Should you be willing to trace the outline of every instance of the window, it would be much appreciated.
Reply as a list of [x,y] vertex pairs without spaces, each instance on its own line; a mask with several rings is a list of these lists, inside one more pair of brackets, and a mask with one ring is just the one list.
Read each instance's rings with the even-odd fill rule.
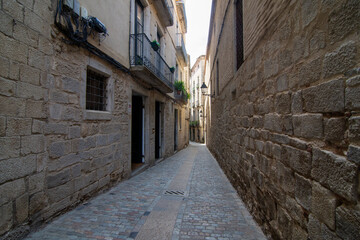
[[103,75],[89,69],[87,70],[86,85],[86,110],[106,111],[107,109],[107,77]]
[[237,0],[236,3],[236,65],[238,70],[242,64],[244,60],[243,41],[243,1],[241,0]]
[[136,19],[135,32],[136,34],[143,33],[144,17],[144,13],[143,15],[144,9],[142,5],[139,1],[136,1],[136,10],[135,8],[136,14]]
[[175,78],[177,78],[174,80],[178,81],[178,70],[179,72],[178,67],[178,63],[176,62],[175,74]]

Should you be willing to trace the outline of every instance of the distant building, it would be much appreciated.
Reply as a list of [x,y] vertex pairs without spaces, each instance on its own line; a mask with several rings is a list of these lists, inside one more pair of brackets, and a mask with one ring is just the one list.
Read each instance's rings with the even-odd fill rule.
[[201,86],[204,81],[204,73],[205,55],[201,55],[203,56],[198,57],[196,61],[191,70],[190,89],[191,93],[190,104],[190,140],[197,142],[204,142],[204,113],[203,115],[204,107],[204,98],[201,92]]
[[360,0],[318,1],[313,0],[287,1],[213,0],[206,59],[206,79],[212,97],[206,97],[207,145],[263,230],[273,239],[360,239],[359,209],[360,111],[360,15]]
[[189,139],[189,112],[187,99],[179,98],[173,88],[174,80],[183,79],[188,90],[190,73],[189,60],[185,47],[187,24],[184,1],[166,0],[110,0],[106,1],[88,0],[55,1],[32,0],[28,1],[3,1],[0,10],[0,202],[0,236],[14,237],[26,232],[29,223],[36,224],[45,221],[124,179],[187,146]]

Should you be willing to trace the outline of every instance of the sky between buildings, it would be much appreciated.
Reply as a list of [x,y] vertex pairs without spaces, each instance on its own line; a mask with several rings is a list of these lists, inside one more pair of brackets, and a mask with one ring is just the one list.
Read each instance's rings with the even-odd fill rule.
[[186,39],[187,39],[186,43],[187,53],[190,54],[191,60],[191,67],[195,62],[197,58],[201,55],[206,55],[206,47],[207,43],[209,26],[210,18],[211,4],[212,0],[187,0],[185,5],[187,18],[188,28]]

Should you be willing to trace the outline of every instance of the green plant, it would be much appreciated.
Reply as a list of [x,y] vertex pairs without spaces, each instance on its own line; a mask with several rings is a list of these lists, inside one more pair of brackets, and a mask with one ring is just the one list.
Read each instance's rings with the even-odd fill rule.
[[190,124],[191,127],[195,127],[199,125],[199,122],[197,121],[191,121]]
[[182,81],[175,81],[174,86],[174,88],[178,91],[184,91],[182,92],[186,91],[185,89],[184,82]]
[[175,71],[175,67],[171,67],[170,70],[171,73],[174,73]]
[[176,90],[178,95],[180,95],[182,93],[184,97],[185,95],[186,100],[190,99],[191,95],[189,94],[185,88],[184,82],[182,81],[175,81],[174,86],[175,90]]
[[156,51],[160,48],[160,43],[155,40],[154,39],[151,43],[151,46],[155,52]]

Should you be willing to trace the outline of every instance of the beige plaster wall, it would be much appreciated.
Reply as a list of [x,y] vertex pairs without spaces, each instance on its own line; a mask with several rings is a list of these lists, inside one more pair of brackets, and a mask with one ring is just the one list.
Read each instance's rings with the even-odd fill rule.
[[130,0],[122,0],[120,5],[118,0],[107,0],[104,4],[100,1],[96,0],[79,0],[80,5],[86,8],[89,16],[93,16],[98,18],[106,27],[109,34],[104,41],[99,44],[98,38],[93,38],[89,35],[88,41],[111,56],[117,60],[122,64],[127,67],[129,67],[129,54],[128,47],[129,49],[130,13]]

